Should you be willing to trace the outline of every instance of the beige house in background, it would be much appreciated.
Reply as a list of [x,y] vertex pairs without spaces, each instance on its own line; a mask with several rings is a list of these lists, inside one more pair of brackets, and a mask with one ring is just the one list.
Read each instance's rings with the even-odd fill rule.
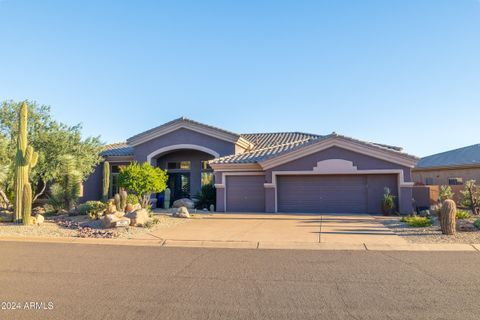
[[463,185],[465,181],[473,179],[480,183],[480,144],[477,144],[425,157],[420,160],[412,171],[412,177],[414,182],[418,185]]

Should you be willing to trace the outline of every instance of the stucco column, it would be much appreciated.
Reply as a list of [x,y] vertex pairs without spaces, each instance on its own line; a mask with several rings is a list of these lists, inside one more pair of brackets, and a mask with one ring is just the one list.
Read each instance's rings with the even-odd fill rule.
[[413,213],[414,210],[413,205],[413,201],[412,186],[407,186],[405,187],[400,187],[399,194],[399,213],[402,214],[409,214]]
[[268,213],[275,213],[275,203],[276,189],[275,187],[267,186],[265,188],[265,211]]

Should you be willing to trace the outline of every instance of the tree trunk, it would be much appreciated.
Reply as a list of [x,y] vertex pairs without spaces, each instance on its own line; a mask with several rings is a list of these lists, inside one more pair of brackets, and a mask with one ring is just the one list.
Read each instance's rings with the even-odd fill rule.
[[4,202],[7,208],[10,206],[10,202],[8,198],[2,189],[0,189],[0,197],[3,202],[3,204]]
[[454,235],[456,232],[456,205],[454,201],[452,200],[445,200],[444,202],[441,210],[439,219],[441,228],[443,234],[450,235]]
[[33,203],[42,195],[43,195],[46,189],[47,184],[45,183],[43,183],[43,186],[40,192],[35,195],[32,201]]

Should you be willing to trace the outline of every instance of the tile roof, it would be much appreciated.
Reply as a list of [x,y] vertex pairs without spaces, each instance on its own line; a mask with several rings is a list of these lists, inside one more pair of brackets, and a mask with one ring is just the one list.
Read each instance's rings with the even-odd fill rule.
[[385,145],[362,141],[333,133],[329,135],[322,136],[304,133],[292,132],[294,133],[281,133],[259,134],[241,135],[245,137],[249,136],[251,142],[255,144],[254,139],[256,135],[258,135],[261,148],[256,147],[251,151],[240,154],[221,157],[213,160],[212,162],[219,164],[242,163],[258,163],[282,154],[290,152],[332,137],[339,137],[348,140],[388,151],[417,159],[414,156],[401,152],[402,148]]
[[[238,134],[212,126],[204,124],[182,117],[146,131],[130,138],[129,141],[145,135],[178,122],[185,122],[200,125],[227,133],[244,139],[253,144],[253,149],[242,154],[231,155],[215,159],[213,163],[255,163],[291,151],[332,136],[339,136],[335,133],[324,136],[320,135],[300,132],[286,132],[258,133]],[[133,147],[129,146],[128,143],[123,142],[105,146],[105,150],[102,153],[103,156],[128,156],[133,155]],[[342,136],[343,138],[352,140],[370,145],[386,150],[401,153],[402,148],[381,144],[366,142]]]
[[120,142],[122,143],[115,143],[104,146],[104,147],[101,153],[102,156],[108,156],[106,157],[113,156],[131,156],[135,153],[133,153],[133,148],[130,146],[125,142]]
[[421,159],[417,164],[416,168],[429,168],[434,167],[455,166],[480,165],[480,144],[477,144],[465,147],[444,152],[428,156]]

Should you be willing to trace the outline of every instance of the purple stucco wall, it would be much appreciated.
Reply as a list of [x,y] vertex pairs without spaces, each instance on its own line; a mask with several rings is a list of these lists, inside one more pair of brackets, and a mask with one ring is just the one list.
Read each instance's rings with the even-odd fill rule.
[[279,166],[271,169],[267,170],[267,181],[271,183],[272,175],[271,176],[272,171],[282,171],[305,170],[311,170],[316,166],[319,161],[330,159],[342,159],[350,161],[360,170],[391,169],[402,169],[404,172],[404,178],[407,182],[411,181],[411,169],[400,165],[375,158],[338,147],[332,147],[304,157]]
[[100,200],[102,196],[102,191],[103,169],[103,163],[98,165],[97,165],[94,171],[87,179],[83,184],[83,197],[81,197],[79,201],[81,202],[93,200]]
[[[312,154],[265,171],[265,182],[272,183],[272,171],[312,171],[319,161],[330,159],[342,159],[350,161],[360,170],[394,169],[399,170],[403,170],[405,182],[411,182],[411,173],[410,168],[397,164],[358,153],[337,147],[334,147]],[[400,213],[411,213],[411,188],[403,187],[398,191],[397,175],[385,175],[367,175],[369,192],[368,190],[368,212],[377,213],[381,213],[381,199],[383,195],[383,190],[386,186],[390,188],[392,193],[401,201],[397,203]],[[265,208],[265,212],[275,212],[275,188],[264,188]],[[224,193],[222,191],[217,193],[217,205],[218,211],[224,211],[223,203],[224,199]],[[264,182],[258,181],[253,181],[254,185],[248,186],[243,183],[242,187],[247,188],[253,188],[259,191],[259,185]],[[228,179],[225,188],[229,191]],[[238,203],[233,205],[238,208]],[[220,178],[220,172],[216,175]],[[220,183],[218,179],[216,183]]]
[[235,144],[190,130],[182,128],[179,129],[134,147],[134,156],[135,160],[141,163],[147,161],[147,156],[157,150],[166,147],[179,144],[190,144],[197,145],[208,148],[217,152],[221,156],[233,154],[235,153]]

